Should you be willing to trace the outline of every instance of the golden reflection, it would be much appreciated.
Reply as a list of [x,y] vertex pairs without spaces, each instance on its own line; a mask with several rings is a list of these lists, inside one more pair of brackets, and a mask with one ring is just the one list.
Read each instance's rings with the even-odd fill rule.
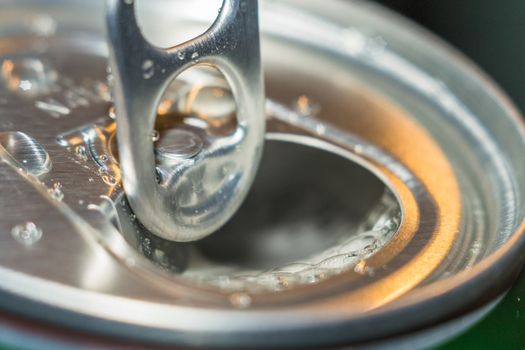
[[[314,96],[323,107],[320,118],[342,130],[346,130],[376,145],[401,162],[414,176],[431,199],[430,206],[431,213],[425,213],[425,219],[421,217],[419,203],[407,185],[380,164],[368,159],[391,184],[399,198],[404,214],[402,222],[397,233],[390,242],[377,253],[366,261],[366,265],[376,271],[373,278],[349,272],[323,282],[327,286],[331,285],[335,288],[357,288],[354,293],[345,293],[338,297],[332,297],[306,307],[313,308],[322,307],[325,312],[327,307],[336,312],[361,312],[371,310],[391,302],[419,285],[435,271],[445,260],[457,237],[461,218],[461,199],[457,182],[451,166],[439,146],[425,130],[403,110],[386,99],[369,90],[349,84],[348,90],[332,88],[333,81],[328,81],[312,86],[301,80],[287,81],[273,78],[268,81],[267,88],[283,100],[294,100],[293,91],[304,91],[305,96]],[[269,131],[280,129],[279,125],[269,124]],[[420,237],[418,246],[412,245],[415,237]],[[298,103],[307,101],[299,98]],[[308,286],[304,288],[316,288],[316,286]],[[297,133],[305,133],[298,129]],[[340,94],[335,96],[334,91]]]

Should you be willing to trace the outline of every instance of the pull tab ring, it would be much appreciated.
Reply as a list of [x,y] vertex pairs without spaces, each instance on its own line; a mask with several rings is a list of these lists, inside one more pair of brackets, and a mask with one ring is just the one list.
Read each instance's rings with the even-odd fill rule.
[[[252,184],[261,156],[265,129],[263,81],[261,67],[258,20],[258,6],[255,0],[224,0],[219,14],[212,26],[203,34],[182,44],[166,49],[153,46],[144,38],[137,24],[133,2],[126,0],[108,0],[107,23],[110,51],[110,62],[113,75],[119,152],[123,185],[132,209],[145,227],[158,236],[172,241],[191,241],[199,239],[218,229],[236,212]],[[152,135],[156,116],[156,110],[163,94],[170,82],[185,70],[197,64],[210,65],[220,70],[230,85],[237,105],[237,127],[232,135],[224,137],[210,137],[203,140],[197,151],[185,155],[171,172],[167,180],[158,184]],[[227,164],[233,168],[226,175],[216,170]],[[181,138],[180,142],[195,142],[195,140]],[[196,183],[199,191],[194,190]]]

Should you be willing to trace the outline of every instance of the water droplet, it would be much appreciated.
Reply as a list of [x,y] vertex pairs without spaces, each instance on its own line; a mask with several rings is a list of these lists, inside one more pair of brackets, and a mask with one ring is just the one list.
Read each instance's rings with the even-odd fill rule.
[[84,145],[79,145],[75,147],[75,153],[76,157],[84,161],[88,160],[87,159],[87,154],[86,149]]
[[153,142],[157,142],[160,138],[160,134],[158,130],[153,130],[151,136]]
[[9,91],[14,92],[21,96],[32,97],[50,92],[55,85],[57,78],[57,73],[52,69],[45,65],[40,59],[32,57],[20,57],[22,58],[4,59],[0,67],[0,71],[3,84]]
[[59,182],[55,182],[52,187],[48,189],[48,193],[53,199],[58,201],[62,201],[64,197],[64,194],[62,190],[62,184]]
[[0,135],[0,156],[17,168],[21,168],[28,173],[37,176],[43,175],[51,170],[51,161],[49,155],[42,145],[33,138],[22,132],[2,132]]
[[104,163],[108,161],[109,159],[109,157],[105,154],[100,155],[98,156],[98,160]]
[[197,61],[198,61],[199,55],[199,53],[198,52],[194,52],[193,54],[192,52],[191,58],[192,60]]
[[240,308],[247,308],[251,305],[252,301],[252,299],[249,294],[243,293],[235,293],[231,294],[229,299],[231,304],[235,307]]
[[46,101],[36,101],[34,106],[41,110],[46,112],[51,116],[55,118],[60,118],[61,116],[68,115],[70,114],[71,110],[67,107],[61,103],[53,99],[49,99]]
[[153,70],[155,69],[153,60],[148,59],[144,61],[143,60],[142,68],[143,74],[143,78],[145,79],[149,79],[152,77],[153,77],[155,71]]
[[185,52],[183,51],[178,51],[177,54],[178,59],[180,60],[184,60],[185,56]]
[[43,234],[42,230],[38,227],[32,222],[26,222],[26,223],[18,225],[12,228],[11,233],[12,237],[17,241],[25,245],[31,245],[35,243],[41,239]]

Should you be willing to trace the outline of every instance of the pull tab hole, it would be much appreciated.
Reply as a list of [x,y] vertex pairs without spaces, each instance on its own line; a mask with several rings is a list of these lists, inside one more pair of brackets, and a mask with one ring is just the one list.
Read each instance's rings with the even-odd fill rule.
[[169,130],[186,125],[201,130],[210,136],[222,137],[232,135],[237,128],[236,103],[230,87],[224,76],[218,69],[203,65],[199,65],[186,70],[175,79],[166,90],[157,109],[158,116],[154,127],[162,140],[162,134]]
[[214,22],[222,5],[222,0],[195,0],[191,1],[185,0],[134,0],[137,2],[136,7],[136,14],[138,23],[142,31],[143,36],[153,45],[166,48],[193,39],[206,31]]

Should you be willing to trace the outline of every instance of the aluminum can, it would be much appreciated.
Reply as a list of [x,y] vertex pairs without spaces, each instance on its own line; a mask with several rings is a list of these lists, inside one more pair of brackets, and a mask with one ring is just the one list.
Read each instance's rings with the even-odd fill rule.
[[[525,133],[519,113],[494,83],[463,56],[426,31],[377,5],[358,1],[262,1],[260,11],[262,50],[266,89],[266,143],[261,166],[251,192],[238,213],[219,232],[193,243],[171,243],[148,232],[130,209],[121,185],[104,24],[104,4],[100,1],[9,1],[0,5],[0,340],[6,345],[26,348],[125,347],[280,348],[287,347],[424,348],[436,345],[468,328],[494,307],[515,280],[524,260]],[[227,83],[218,72],[198,66],[187,71],[170,85],[158,109],[158,162],[170,162],[161,142],[176,122],[188,128],[203,128],[203,122],[226,134],[236,107]],[[145,37],[161,47],[180,42],[205,30],[220,5],[208,0],[184,1],[140,1],[139,17]],[[226,176],[232,169],[223,167],[215,170]]]

